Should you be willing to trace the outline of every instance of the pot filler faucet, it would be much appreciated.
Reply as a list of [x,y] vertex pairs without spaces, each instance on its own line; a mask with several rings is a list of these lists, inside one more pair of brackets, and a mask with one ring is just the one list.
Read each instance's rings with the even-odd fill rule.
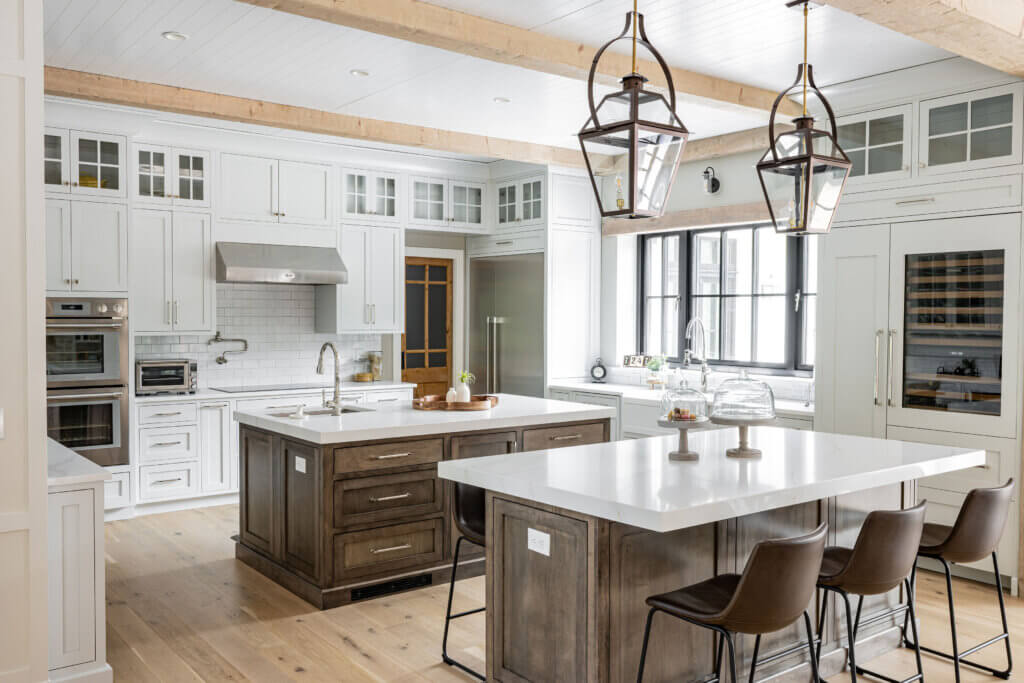
[[334,368],[334,390],[333,401],[325,402],[325,406],[332,408],[332,414],[339,417],[342,413],[342,409],[340,397],[340,362],[338,350],[332,342],[325,342],[320,349],[318,362],[316,368],[317,374],[324,374],[324,356],[327,349],[331,350],[333,354]]
[[687,347],[684,352],[684,366],[689,367],[693,361],[700,362],[701,380],[701,391],[707,393],[710,371],[707,361],[707,355],[706,348],[707,344],[705,327],[701,319],[696,317],[688,322],[685,331],[685,338],[687,342]]

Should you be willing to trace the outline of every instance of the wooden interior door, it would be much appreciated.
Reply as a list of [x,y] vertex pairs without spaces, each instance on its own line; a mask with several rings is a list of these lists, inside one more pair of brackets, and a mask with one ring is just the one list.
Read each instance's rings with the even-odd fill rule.
[[402,336],[402,381],[416,384],[415,397],[431,394],[445,394],[452,383],[452,353],[453,261],[449,259],[407,257],[405,281],[405,332]]

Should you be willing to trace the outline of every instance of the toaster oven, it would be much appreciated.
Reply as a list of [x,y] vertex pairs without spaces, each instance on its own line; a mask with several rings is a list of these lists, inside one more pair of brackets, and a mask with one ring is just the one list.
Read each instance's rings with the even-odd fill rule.
[[135,391],[136,395],[171,394],[190,394],[196,392],[197,382],[197,362],[188,360],[138,360],[136,364],[136,378]]

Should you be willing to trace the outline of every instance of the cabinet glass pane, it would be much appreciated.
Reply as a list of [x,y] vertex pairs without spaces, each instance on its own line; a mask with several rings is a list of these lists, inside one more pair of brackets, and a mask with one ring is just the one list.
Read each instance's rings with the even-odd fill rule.
[[869,156],[868,173],[873,174],[897,171],[901,170],[903,161],[903,144],[896,144],[879,147],[872,147],[869,151]]
[[[109,165],[119,165],[118,143],[104,141],[100,143],[100,160],[102,164]],[[160,154],[161,160],[161,166],[162,164],[162,154]]]
[[967,134],[961,134],[937,138],[931,138],[928,143],[928,160],[931,165],[940,165],[944,164],[962,162],[967,160]]
[[80,162],[95,163],[98,161],[98,144],[96,140],[92,140],[80,138],[78,142],[78,158]]
[[841,147],[846,151],[850,148],[863,148],[866,144],[866,122],[855,122],[838,126],[837,133],[838,141]]
[[852,177],[861,176],[865,174],[865,158],[866,152],[864,149],[852,151],[844,148],[844,150],[852,163],[850,175]]
[[98,187],[98,168],[96,165],[80,163],[78,171],[78,182],[81,187]]
[[432,203],[430,206],[429,216],[430,220],[440,221],[444,219],[443,204],[439,203]]
[[1013,94],[1000,95],[971,102],[971,128],[976,129],[985,127],[1009,124],[1012,122],[1013,106]]
[[110,166],[101,166],[100,171],[100,187],[104,189],[116,190],[119,189],[119,173],[118,168]]
[[430,184],[429,188],[430,196],[430,201],[442,201],[444,197],[444,186],[441,184]]
[[905,260],[906,273],[903,407],[954,412],[999,415],[1001,410],[1001,385],[1004,273],[1004,250],[987,250],[908,255]]
[[1007,126],[979,131],[972,131],[970,143],[971,152],[970,156],[972,160],[978,160],[1010,155],[1012,151],[1012,126]]
[[870,129],[869,134],[869,144],[873,147],[878,145],[882,145],[894,143],[902,143],[903,139],[903,115],[895,115],[871,120],[869,124]]
[[61,137],[57,135],[44,135],[44,158],[51,160],[59,160],[62,158],[61,141]]
[[44,137],[44,183],[52,185],[62,185],[64,182],[62,166],[62,140],[60,136],[46,134]]
[[62,172],[62,166],[60,161],[48,160],[44,162],[44,184],[61,185],[63,184]]
[[968,103],[964,102],[935,108],[929,111],[929,123],[928,132],[930,136],[952,133],[967,130]]

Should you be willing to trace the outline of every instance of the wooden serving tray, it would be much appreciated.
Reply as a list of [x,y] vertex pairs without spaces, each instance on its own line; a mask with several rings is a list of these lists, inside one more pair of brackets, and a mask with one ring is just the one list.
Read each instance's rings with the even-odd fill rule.
[[421,398],[413,399],[412,408],[420,410],[478,411],[488,410],[498,404],[498,397],[491,395],[472,395],[470,402],[448,402],[443,395],[427,395]]

